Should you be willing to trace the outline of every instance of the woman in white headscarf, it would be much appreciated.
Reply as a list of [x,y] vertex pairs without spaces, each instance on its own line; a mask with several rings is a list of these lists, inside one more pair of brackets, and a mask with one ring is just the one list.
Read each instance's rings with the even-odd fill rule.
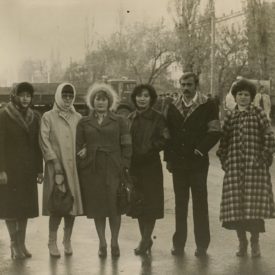
[[43,193],[43,210],[42,215],[50,215],[49,224],[49,240],[48,244],[50,255],[54,257],[60,257],[60,253],[56,243],[57,239],[57,231],[61,221],[62,217],[51,214],[48,209],[48,205],[49,197],[52,191],[55,182],[58,183],[60,178],[67,179],[68,186],[74,198],[74,202],[73,207],[69,215],[64,216],[64,235],[63,242],[65,255],[72,255],[71,240],[70,242],[75,216],[83,214],[83,209],[80,188],[77,171],[75,158],[76,154],[75,142],[76,136],[76,126],[81,118],[80,114],[76,112],[73,105],[76,93],[73,85],[69,83],[62,83],[57,88],[55,96],[55,101],[53,109],[44,114],[41,121],[40,140],[40,144],[45,162],[45,175]]

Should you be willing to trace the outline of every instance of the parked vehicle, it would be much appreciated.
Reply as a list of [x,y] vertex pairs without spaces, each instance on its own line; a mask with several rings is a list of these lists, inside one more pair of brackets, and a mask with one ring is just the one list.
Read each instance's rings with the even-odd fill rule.
[[[134,109],[134,107],[130,97],[132,91],[136,84],[136,80],[130,80],[123,78],[119,79],[110,79],[106,80],[106,83],[110,84],[118,94],[119,98],[119,104],[117,108],[117,113],[126,116]],[[53,107],[54,99],[55,92],[57,87],[60,83],[32,83],[35,90],[33,101],[33,108],[37,110],[41,113],[43,113],[49,110]],[[75,87],[77,92],[76,99],[74,105],[77,111],[84,115],[88,115],[88,109],[85,102],[85,98],[87,93],[88,86],[82,85],[76,83],[72,83]],[[0,87],[0,108],[9,102],[10,93],[11,87]]]

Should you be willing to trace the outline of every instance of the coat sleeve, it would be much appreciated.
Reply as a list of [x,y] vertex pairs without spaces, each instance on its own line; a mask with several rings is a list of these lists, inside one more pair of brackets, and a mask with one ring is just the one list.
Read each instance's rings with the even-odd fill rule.
[[159,118],[156,125],[156,128],[152,143],[152,145],[153,149],[159,152],[163,150],[164,150],[166,144],[168,139],[169,139],[169,132],[167,127],[166,122],[163,116],[160,116],[160,120]]
[[209,100],[208,105],[208,112],[207,127],[207,131],[204,137],[201,141],[196,147],[195,149],[196,149],[204,155],[206,155],[211,148],[217,143],[220,138],[221,134],[221,128],[219,118],[218,109],[214,102]]
[[45,162],[47,162],[51,160],[58,159],[57,156],[52,147],[50,140],[51,123],[47,114],[46,112],[42,117],[41,122],[39,140],[40,146]]
[[85,132],[83,121],[83,119],[82,119],[78,122],[76,132],[76,153],[77,153],[86,145]]
[[129,126],[126,119],[121,117],[120,119],[119,117],[120,136],[120,140],[122,157],[122,163],[123,167],[128,168],[130,167],[130,162],[132,154],[132,142],[130,133]]
[[272,164],[273,158],[273,154],[275,151],[275,141],[274,134],[271,127],[270,123],[264,111],[263,110],[259,110],[258,120],[260,125],[260,133],[262,136],[262,148],[261,152],[263,161],[269,166]]
[[224,124],[222,130],[222,134],[219,146],[217,151],[216,154],[220,160],[222,167],[225,171],[225,162],[227,158],[228,152],[229,141],[230,129],[230,120],[231,112],[227,112],[224,119]]
[[0,172],[6,171],[5,170],[5,156],[4,152],[5,144],[5,127],[4,112],[2,109],[0,112]]
[[167,128],[167,130],[169,134],[165,144],[164,151],[164,161],[169,162],[172,160],[172,156],[171,158],[172,152],[171,135],[172,134],[170,128],[169,129],[170,123],[170,119],[173,119],[171,118],[170,117],[170,104],[169,104],[165,106],[163,113]]
[[41,116],[37,113],[35,111],[35,115],[37,123],[37,128],[38,130],[36,140],[35,147],[37,163],[37,173],[43,173],[43,158],[41,149],[39,145],[39,132],[40,128]]

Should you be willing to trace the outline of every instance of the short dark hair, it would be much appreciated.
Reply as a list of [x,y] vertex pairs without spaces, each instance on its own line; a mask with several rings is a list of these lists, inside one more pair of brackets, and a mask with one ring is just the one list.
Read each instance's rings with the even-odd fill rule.
[[241,80],[237,80],[233,85],[231,92],[234,98],[236,98],[236,96],[237,92],[242,91],[246,91],[250,93],[251,99],[253,101],[255,97],[256,93],[256,86],[250,81],[246,79],[239,79]]
[[65,85],[62,90],[62,93],[70,93],[74,94],[74,90],[72,86],[70,85]]
[[17,95],[21,93],[22,92],[27,92],[31,94],[29,95],[33,96],[34,92],[34,89],[32,85],[33,84],[31,84],[27,82],[22,82],[18,84],[17,83],[16,89],[16,93]]
[[179,82],[181,85],[181,81],[184,80],[188,79],[189,78],[193,78],[194,80],[195,85],[198,86],[199,82],[199,78],[198,78],[197,74],[196,74],[193,72],[184,72],[182,76],[180,77]]
[[150,106],[153,106],[155,103],[157,99],[157,94],[155,89],[152,85],[148,84],[140,84],[136,86],[132,92],[131,97],[132,100],[135,106],[137,107],[136,102],[136,96],[142,92],[143,90],[147,90],[150,96]]

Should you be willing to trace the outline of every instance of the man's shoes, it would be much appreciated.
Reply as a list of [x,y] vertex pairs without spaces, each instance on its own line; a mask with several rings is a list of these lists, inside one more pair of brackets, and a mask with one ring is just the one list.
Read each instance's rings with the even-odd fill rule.
[[184,254],[184,248],[174,247],[171,249],[171,254],[175,256],[180,256]]
[[197,247],[197,248],[194,255],[197,257],[205,257],[207,254],[207,249],[199,247]]

